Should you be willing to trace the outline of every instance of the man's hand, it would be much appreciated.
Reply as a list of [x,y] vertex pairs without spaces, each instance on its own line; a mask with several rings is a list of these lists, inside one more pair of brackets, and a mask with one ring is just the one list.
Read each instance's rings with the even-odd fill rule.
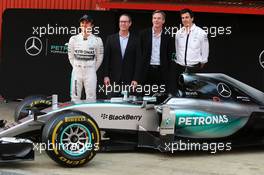
[[203,69],[205,65],[205,63],[200,63],[200,69]]
[[104,77],[104,84],[105,86],[109,86],[110,84],[110,78],[108,77]]
[[134,80],[132,80],[131,83],[132,89],[133,87],[133,92],[135,90],[138,84],[138,82]]

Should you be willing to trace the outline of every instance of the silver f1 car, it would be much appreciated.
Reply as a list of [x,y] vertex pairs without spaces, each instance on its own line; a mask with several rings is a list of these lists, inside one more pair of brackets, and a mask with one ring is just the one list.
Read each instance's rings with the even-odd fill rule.
[[[2,124],[2,128],[0,128],[0,138],[7,137],[16,137],[34,140],[38,139],[45,144],[46,152],[53,160],[62,165],[70,167],[75,167],[85,164],[93,158],[98,150],[104,151],[119,150],[128,150],[143,147],[157,149],[161,151],[170,151],[168,148],[169,143],[188,142],[192,141],[203,142],[230,142],[234,145],[248,144],[263,144],[264,128],[264,93],[232,78],[223,74],[182,74],[179,83],[180,87],[176,96],[169,96],[162,94],[151,97],[140,99],[126,97],[122,98],[113,98],[109,100],[99,100],[95,102],[88,102],[74,103],[70,102],[57,104],[56,98],[49,99],[43,96],[35,96],[24,99],[15,111],[15,122],[8,125]],[[12,151],[15,147],[4,147],[5,144],[12,145],[16,143],[7,140],[4,142],[0,140],[0,160],[15,158],[32,154],[28,148],[33,148],[29,143],[26,147],[25,142],[20,143],[25,145],[21,149],[24,154]]]

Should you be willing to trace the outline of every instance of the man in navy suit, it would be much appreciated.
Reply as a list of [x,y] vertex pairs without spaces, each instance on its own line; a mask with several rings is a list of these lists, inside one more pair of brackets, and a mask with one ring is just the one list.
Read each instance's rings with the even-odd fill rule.
[[[143,79],[143,83],[146,85],[152,85],[150,86],[158,85],[163,92],[164,87],[168,93],[175,91],[171,87],[172,84],[175,84],[174,79],[172,72],[172,65],[175,64],[172,60],[173,60],[173,54],[175,53],[175,49],[173,39],[170,35],[165,35],[165,32],[163,28],[165,21],[166,14],[162,11],[157,10],[152,13],[152,27],[148,28],[144,30],[140,33],[141,52],[143,61],[142,75]],[[157,92],[153,92],[153,94]]]
[[[104,62],[104,85],[107,86],[115,84],[116,85],[131,85],[131,87],[137,87],[140,76],[141,66],[140,51],[140,47],[138,37],[134,34],[129,31],[130,26],[132,25],[132,21],[131,17],[127,14],[122,14],[119,19],[119,32],[109,36],[108,35],[105,47]],[[125,89],[120,89],[121,91]]]

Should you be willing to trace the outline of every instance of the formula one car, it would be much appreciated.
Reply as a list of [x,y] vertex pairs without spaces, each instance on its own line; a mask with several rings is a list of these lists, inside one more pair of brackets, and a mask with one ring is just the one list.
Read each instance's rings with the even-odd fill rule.
[[56,96],[51,99],[44,96],[36,96],[25,98],[17,108],[15,114],[15,118],[16,122],[2,127],[0,130],[0,137],[15,137],[35,139],[39,138],[45,146],[45,149],[50,158],[62,165],[70,167],[75,167],[85,164],[93,158],[98,150],[104,151],[119,150],[129,150],[143,147],[157,149],[161,151],[171,151],[177,143],[183,142],[188,143],[192,142],[203,143],[221,142],[236,145],[262,144],[264,136],[264,93],[224,74],[181,74],[179,82],[180,87],[176,96],[170,96],[163,94],[139,99],[126,97],[122,98],[113,98],[109,100],[99,100],[94,102],[66,103],[57,103]]

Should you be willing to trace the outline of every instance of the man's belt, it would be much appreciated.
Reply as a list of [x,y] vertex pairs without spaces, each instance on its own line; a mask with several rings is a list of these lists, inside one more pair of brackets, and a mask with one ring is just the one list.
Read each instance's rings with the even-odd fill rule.
[[160,65],[150,65],[150,68],[156,69],[160,68]]
[[200,68],[201,64],[202,63],[196,63],[198,64],[190,65],[185,66],[185,67],[194,68]]

